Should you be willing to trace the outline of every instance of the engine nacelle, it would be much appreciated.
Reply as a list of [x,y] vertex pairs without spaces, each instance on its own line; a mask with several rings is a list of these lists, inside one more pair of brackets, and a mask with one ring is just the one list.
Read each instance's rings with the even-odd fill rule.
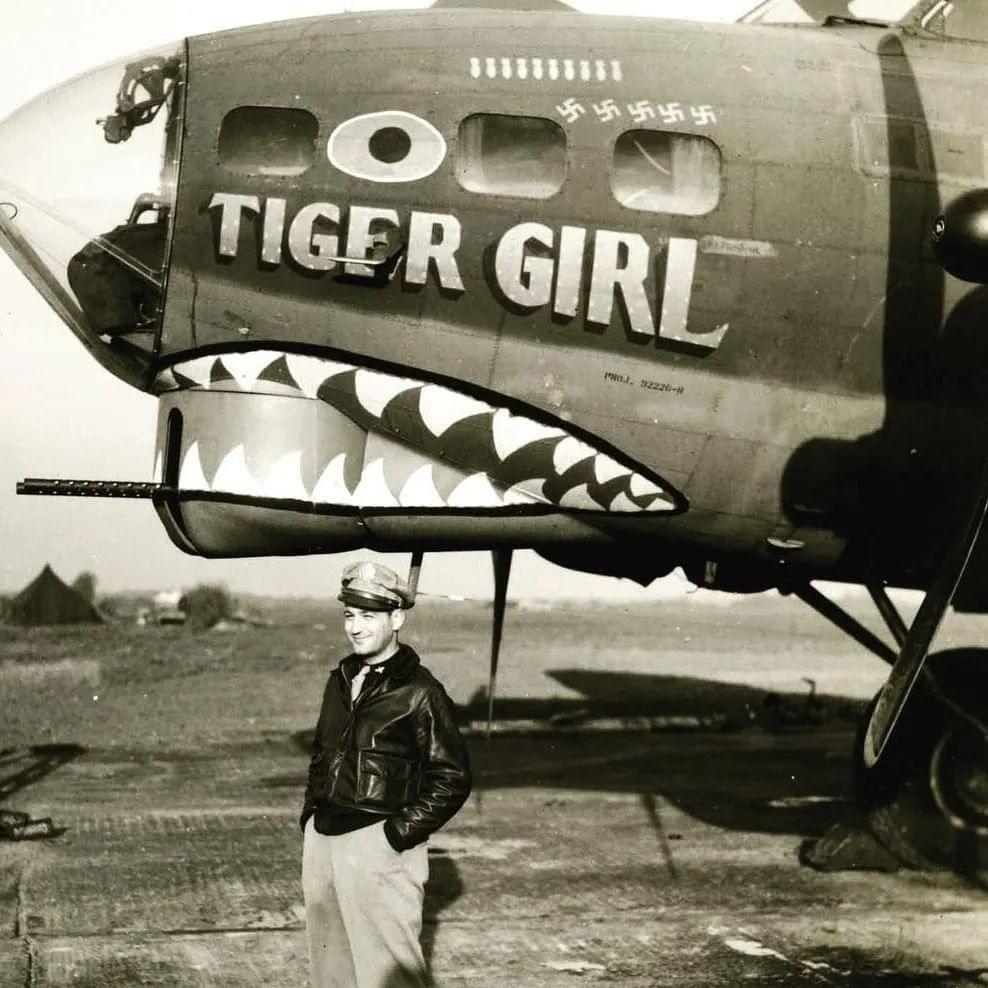
[[938,217],[934,225],[933,239],[934,251],[939,262],[946,271],[958,279],[979,284],[988,284],[988,189],[978,189],[961,195],[947,206],[943,214]]

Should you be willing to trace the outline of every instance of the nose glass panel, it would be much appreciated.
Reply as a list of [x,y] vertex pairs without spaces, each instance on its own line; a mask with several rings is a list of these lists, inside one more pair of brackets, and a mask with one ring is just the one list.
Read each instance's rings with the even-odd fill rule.
[[143,54],[87,73],[37,98],[0,124],[0,244],[63,320],[103,364],[132,383],[139,383],[156,350],[179,161],[185,56],[183,47]]

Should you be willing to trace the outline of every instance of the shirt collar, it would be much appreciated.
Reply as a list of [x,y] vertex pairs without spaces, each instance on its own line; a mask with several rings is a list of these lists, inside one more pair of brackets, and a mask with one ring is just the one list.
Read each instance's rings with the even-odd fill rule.
[[369,674],[378,674],[382,675],[389,671],[393,667],[395,658],[398,656],[397,652],[382,662],[374,663],[362,662],[360,667],[357,670],[358,674],[362,668],[366,668]]
[[[379,675],[387,675],[396,681],[404,681],[413,675],[419,664],[418,656],[407,644],[399,643],[398,651],[391,657],[375,666],[367,665],[368,670],[380,670]],[[352,682],[353,677],[366,665],[359,656],[352,654],[341,661],[340,668],[347,682]]]

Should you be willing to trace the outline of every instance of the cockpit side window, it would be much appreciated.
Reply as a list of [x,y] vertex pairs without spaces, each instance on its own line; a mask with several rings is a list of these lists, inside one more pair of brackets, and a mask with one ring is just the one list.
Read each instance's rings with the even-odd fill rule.
[[265,106],[240,106],[228,112],[221,123],[217,147],[219,164],[232,171],[243,174],[274,176],[297,176],[307,171],[316,159],[316,141],[318,134],[318,119],[311,113],[303,109]]
[[692,134],[647,130],[635,130],[622,133],[615,142],[611,175],[611,188],[616,199],[624,206],[645,211],[694,216],[709,213],[717,204],[720,197],[721,175],[721,151],[710,138]]
[[561,189],[566,173],[566,138],[561,126],[547,118],[514,115],[481,113],[469,116],[461,122],[458,133],[456,173],[460,185],[468,191],[485,194],[536,199],[547,199]]

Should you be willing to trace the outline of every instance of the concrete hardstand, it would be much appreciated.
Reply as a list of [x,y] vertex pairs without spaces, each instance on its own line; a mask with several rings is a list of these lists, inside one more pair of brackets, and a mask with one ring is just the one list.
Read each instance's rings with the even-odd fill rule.
[[[709,988],[745,985],[966,985],[988,982],[988,910],[982,893],[945,874],[814,873],[798,864],[799,844],[852,813],[847,790],[850,726],[776,733],[763,730],[498,736],[470,741],[477,786],[466,808],[430,841],[424,944],[436,984],[549,988],[576,983]],[[0,986],[301,986],[307,978],[297,813],[307,767],[303,739],[272,733],[195,751],[96,749],[76,753],[7,801],[69,828],[61,838],[0,845]],[[3,762],[5,776],[28,769],[45,751],[25,749]]]

